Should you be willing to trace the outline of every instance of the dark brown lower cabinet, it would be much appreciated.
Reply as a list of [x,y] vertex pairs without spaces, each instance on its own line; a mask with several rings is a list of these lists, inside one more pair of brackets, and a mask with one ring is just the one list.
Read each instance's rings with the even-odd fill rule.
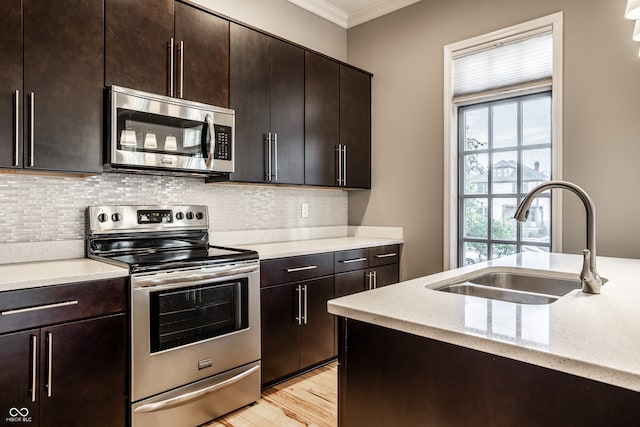
[[637,425],[640,418],[640,393],[518,361],[349,319],[340,318],[339,322],[338,413],[338,427],[383,426],[488,426],[494,427],[529,426],[626,426]]
[[0,425],[13,425],[82,427],[86,426],[117,427],[126,425],[127,371],[127,319],[124,307],[126,282],[123,278],[3,292],[0,293],[0,310],[3,314],[0,327],[4,333],[0,335]]
[[360,270],[341,273],[335,275],[335,298],[363,291],[385,286],[399,282],[399,264],[391,264],[382,266]]
[[277,285],[261,288],[262,366],[262,385],[267,386],[294,374],[335,357],[334,337],[335,319],[326,311],[327,301],[334,297],[334,280],[333,276]]

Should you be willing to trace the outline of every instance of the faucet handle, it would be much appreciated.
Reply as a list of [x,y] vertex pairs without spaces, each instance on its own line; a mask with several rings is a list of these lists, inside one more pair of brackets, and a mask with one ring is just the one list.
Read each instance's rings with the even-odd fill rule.
[[580,276],[581,281],[588,281],[593,280],[593,275],[590,268],[591,252],[587,249],[583,249],[583,264]]
[[582,292],[590,294],[599,294],[602,285],[602,281],[597,272],[591,269],[590,263],[592,254],[588,249],[583,249],[583,265],[580,277],[582,285]]

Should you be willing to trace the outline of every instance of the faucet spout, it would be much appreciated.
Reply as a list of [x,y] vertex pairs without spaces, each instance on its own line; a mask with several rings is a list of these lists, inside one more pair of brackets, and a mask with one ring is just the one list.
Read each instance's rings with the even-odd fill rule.
[[575,184],[565,181],[550,181],[539,185],[533,189],[523,198],[514,215],[515,219],[522,222],[527,220],[533,199],[546,190],[556,188],[568,190],[577,195],[583,203],[586,211],[587,228],[586,239],[586,244],[587,248],[583,253],[583,268],[580,276],[582,284],[582,291],[586,293],[599,294],[602,284],[602,280],[597,272],[596,263],[596,238],[595,207],[593,202],[586,192]]

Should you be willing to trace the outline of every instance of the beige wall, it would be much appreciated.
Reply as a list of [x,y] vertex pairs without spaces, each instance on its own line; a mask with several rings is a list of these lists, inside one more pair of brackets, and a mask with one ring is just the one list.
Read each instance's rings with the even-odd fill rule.
[[265,31],[342,61],[346,61],[346,30],[285,0],[188,0],[195,4],[199,4],[208,9]]
[[[404,226],[403,278],[407,279],[443,270],[443,46],[448,44],[564,10],[564,179],[575,182],[588,192],[596,204],[598,228],[598,255],[640,258],[640,200],[638,188],[640,181],[640,62],[637,56],[639,46],[630,40],[634,23],[623,19],[626,0],[424,0],[402,10],[348,30],[348,62],[374,73],[372,90],[373,190],[349,193],[349,224]],[[575,197],[569,194],[564,197],[563,234],[563,252],[578,253],[585,245],[584,210]]]

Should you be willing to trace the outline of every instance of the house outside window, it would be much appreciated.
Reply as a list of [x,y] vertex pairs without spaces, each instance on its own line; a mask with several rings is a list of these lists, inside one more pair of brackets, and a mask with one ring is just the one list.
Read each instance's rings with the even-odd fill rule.
[[562,179],[562,114],[562,11],[539,19],[445,46],[445,164],[444,259],[445,269],[527,251],[545,252],[561,250],[561,200],[548,191],[535,200],[526,223],[518,223],[512,217],[523,196],[540,183],[553,179]]

